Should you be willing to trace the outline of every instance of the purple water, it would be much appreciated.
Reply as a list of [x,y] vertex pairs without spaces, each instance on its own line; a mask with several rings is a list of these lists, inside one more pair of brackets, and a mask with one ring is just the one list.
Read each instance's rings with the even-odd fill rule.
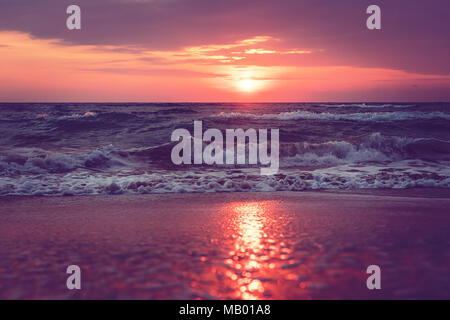
[[[293,191],[323,189],[450,187],[450,103],[377,103],[355,104],[329,103],[211,104],[185,103],[156,104],[110,103],[35,103],[19,104],[1,103],[0,108],[0,195],[68,195],[203,192],[258,191]],[[280,172],[273,176],[260,176],[259,167],[239,166],[176,166],[172,164],[170,156],[173,145],[170,140],[171,132],[179,127],[193,131],[194,120],[203,120],[203,129],[216,128],[222,130],[240,128],[280,128]]]

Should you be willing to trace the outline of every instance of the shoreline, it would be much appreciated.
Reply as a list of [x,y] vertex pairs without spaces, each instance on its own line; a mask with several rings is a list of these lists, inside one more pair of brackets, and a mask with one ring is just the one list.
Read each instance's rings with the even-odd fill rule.
[[[448,234],[450,230],[450,189],[426,189],[338,191],[270,192],[113,195],[54,197],[0,197],[0,299],[417,299],[450,298],[450,259]],[[79,265],[82,271],[82,290],[67,290],[66,285],[66,267],[73,264]],[[380,265],[382,272],[382,290],[366,289],[366,267],[372,264]]]
[[243,191],[189,192],[146,193],[128,193],[106,194],[78,194],[50,195],[0,195],[0,201],[11,199],[48,198],[59,198],[110,197],[123,196],[121,197],[134,196],[175,196],[180,195],[184,196],[189,195],[195,196],[204,195],[214,195],[218,194],[222,195],[233,194],[266,195],[270,194],[273,195],[306,194],[313,194],[322,193],[326,194],[347,195],[385,196],[400,197],[412,197],[435,198],[450,198],[450,188],[434,187],[415,187],[411,188],[398,189],[392,188],[372,188],[350,189],[312,189],[289,191],[284,190],[276,191]]

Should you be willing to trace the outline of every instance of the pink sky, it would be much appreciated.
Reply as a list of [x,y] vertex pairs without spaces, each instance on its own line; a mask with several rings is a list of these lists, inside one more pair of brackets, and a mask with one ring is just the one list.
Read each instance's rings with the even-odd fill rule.
[[365,28],[365,1],[344,0],[338,5],[334,2],[292,1],[270,2],[263,0],[225,3],[183,0],[126,1],[122,0],[78,2],[82,10],[82,30],[70,31],[65,28],[65,7],[70,3],[50,1],[34,2],[26,1],[10,4],[0,0],[0,101],[215,101],[450,101],[449,31],[450,11],[448,2],[437,0],[427,2],[409,1],[409,9],[402,10],[401,3],[380,5],[382,9],[382,31],[370,31]]

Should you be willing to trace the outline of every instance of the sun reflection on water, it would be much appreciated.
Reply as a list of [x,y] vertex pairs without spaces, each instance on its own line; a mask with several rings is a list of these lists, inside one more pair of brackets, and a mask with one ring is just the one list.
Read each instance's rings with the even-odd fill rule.
[[273,238],[274,234],[269,231],[274,223],[275,219],[274,213],[277,207],[277,201],[262,201],[260,202],[241,202],[228,204],[224,209],[228,212],[231,223],[229,230],[234,241],[232,249],[229,252],[229,257],[225,262],[229,268],[225,275],[231,280],[231,286],[235,291],[236,298],[247,299],[253,299],[264,298],[265,291],[264,280],[270,274],[269,278],[273,278],[275,264],[271,262],[272,257],[280,255],[280,244],[277,240]]

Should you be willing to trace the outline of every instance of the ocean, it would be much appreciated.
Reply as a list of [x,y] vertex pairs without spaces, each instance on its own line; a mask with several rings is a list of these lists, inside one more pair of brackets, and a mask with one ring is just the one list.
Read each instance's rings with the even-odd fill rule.
[[[429,187],[450,188],[450,103],[206,103],[0,103],[0,196],[42,195],[46,196],[67,195],[232,192],[289,191],[339,189],[399,189]],[[193,133],[194,120],[202,120],[204,130],[211,128],[224,129],[249,128],[280,129],[280,168],[277,174],[270,176],[261,176],[259,166],[239,165],[174,165],[170,157],[172,148],[176,143],[170,141],[171,133],[178,128],[184,128]]]

